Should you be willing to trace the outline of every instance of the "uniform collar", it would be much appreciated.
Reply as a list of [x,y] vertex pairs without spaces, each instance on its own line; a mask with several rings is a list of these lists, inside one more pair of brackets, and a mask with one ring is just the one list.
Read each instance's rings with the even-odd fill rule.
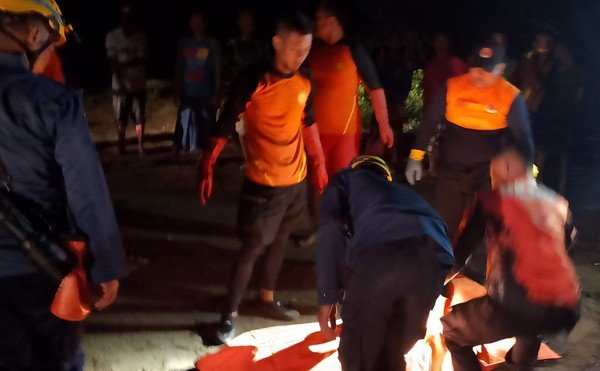
[[511,183],[505,185],[500,188],[502,193],[509,194],[526,194],[531,192],[537,189],[538,187],[536,180],[532,177],[526,177],[528,178],[519,179]]
[[27,59],[25,55],[21,53],[7,52],[0,52],[0,66],[3,67],[12,69],[29,71],[29,65]]
[[274,75],[281,78],[288,79],[293,77],[296,73],[296,71],[293,71],[287,74],[283,73],[276,68],[274,64],[274,59],[272,59],[270,63],[270,65],[269,72]]

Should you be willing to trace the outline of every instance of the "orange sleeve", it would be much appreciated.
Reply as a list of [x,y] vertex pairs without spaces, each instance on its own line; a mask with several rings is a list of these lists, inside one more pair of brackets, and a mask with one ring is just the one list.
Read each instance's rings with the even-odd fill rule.
[[373,109],[376,119],[380,126],[389,126],[389,121],[387,107],[386,99],[384,90],[381,87],[380,89],[370,90],[369,94]]

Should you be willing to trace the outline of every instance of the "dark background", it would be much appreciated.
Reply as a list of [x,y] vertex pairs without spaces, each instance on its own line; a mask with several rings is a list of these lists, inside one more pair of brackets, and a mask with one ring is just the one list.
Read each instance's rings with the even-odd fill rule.
[[[518,60],[530,46],[535,31],[541,28],[550,28],[556,31],[558,40],[568,43],[576,58],[576,63],[584,72],[586,84],[587,120],[594,119],[600,112],[597,104],[600,100],[600,0],[460,0],[456,1],[440,0],[350,0],[346,2],[351,18],[350,26],[352,33],[366,43],[379,41],[389,29],[414,30],[426,36],[438,31],[447,32],[453,41],[455,51],[461,58],[466,58],[471,48],[495,30],[505,31],[509,44],[509,55]],[[109,74],[104,48],[105,35],[118,24],[118,10],[125,4],[133,5],[141,25],[148,36],[150,49],[149,78],[169,79],[173,76],[176,46],[177,42],[187,31],[187,17],[191,9],[200,9],[205,11],[211,23],[211,33],[223,42],[236,34],[236,17],[239,9],[248,8],[254,11],[258,19],[259,32],[265,38],[269,37],[271,24],[277,15],[294,6],[312,16],[317,0],[274,1],[270,0],[245,1],[235,0],[199,1],[184,1],[180,0],[160,1],[139,0],[126,2],[113,0],[96,1],[64,0],[60,2],[66,19],[73,24],[82,41],[79,45],[71,45],[62,50],[65,67],[73,83],[90,91],[106,88],[109,84]]]
[[[411,29],[428,34],[437,31],[448,32],[455,44],[457,53],[464,58],[471,46],[494,30],[501,30],[507,34],[510,45],[510,54],[517,58],[528,48],[535,30],[541,27],[550,27],[556,30],[559,38],[568,42],[577,56],[578,61],[598,65],[600,61],[600,0],[505,0],[501,1],[461,0],[456,1],[440,0],[355,0],[347,2],[352,18],[350,25],[358,36],[363,39],[376,38],[388,28]],[[187,31],[187,15],[192,8],[205,10],[211,22],[211,32],[224,41],[236,33],[235,21],[238,9],[251,8],[260,20],[259,24],[261,33],[267,36],[273,19],[286,9],[295,6],[312,15],[316,0],[275,2],[271,0],[245,1],[224,0],[218,1],[128,1],[135,9],[143,29],[149,36],[151,55],[149,68],[152,76],[166,78],[172,75],[175,46],[178,39]],[[104,40],[107,32],[118,25],[117,15],[120,8],[125,2],[112,0],[92,1],[62,0],[61,5],[67,20],[73,24],[82,40],[81,48],[90,59],[88,68],[105,67]],[[98,75],[87,76],[94,81]]]

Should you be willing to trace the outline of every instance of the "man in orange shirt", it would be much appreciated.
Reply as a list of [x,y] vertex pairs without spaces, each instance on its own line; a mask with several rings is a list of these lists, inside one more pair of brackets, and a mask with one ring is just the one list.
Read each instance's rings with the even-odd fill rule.
[[331,176],[341,169],[348,166],[351,160],[358,156],[362,127],[360,108],[358,104],[358,86],[362,83],[366,86],[379,127],[381,141],[390,149],[393,145],[394,138],[389,123],[385,94],[378,77],[374,64],[365,48],[361,45],[346,39],[344,29],[344,17],[341,5],[334,1],[323,1],[316,11],[315,35],[317,39],[308,59],[315,90],[315,115],[326,160],[328,175]]
[[200,173],[199,196],[203,205],[211,195],[214,165],[228,138],[233,132],[241,114],[244,120],[245,179],[238,211],[238,232],[243,246],[230,276],[227,304],[216,334],[220,341],[225,342],[232,337],[239,304],[250,279],[257,258],[265,252],[261,286],[257,300],[257,307],[265,316],[281,320],[292,320],[299,317],[299,312],[284,307],[280,302],[274,300],[273,290],[282,264],[289,233],[306,221],[306,186],[305,181],[309,160],[313,167],[313,185],[320,194],[328,180],[318,133],[312,113],[311,82],[298,70],[308,54],[312,43],[312,24],[302,13],[292,13],[278,21],[276,34],[272,40],[275,53],[269,64],[251,67],[240,73],[233,83],[210,141],[210,147],[202,156]]

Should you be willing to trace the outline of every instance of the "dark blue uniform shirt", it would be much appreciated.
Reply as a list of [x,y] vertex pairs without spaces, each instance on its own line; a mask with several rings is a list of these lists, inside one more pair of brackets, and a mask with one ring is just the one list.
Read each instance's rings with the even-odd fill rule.
[[[11,187],[14,192],[37,203],[52,214],[65,215],[68,206],[77,227],[89,237],[90,262],[89,267],[90,279],[94,284],[121,278],[128,273],[128,266],[104,176],[96,150],[89,133],[80,97],[71,88],[35,75],[28,70],[26,58],[20,54],[0,53],[0,156],[11,177]],[[36,271],[11,235],[0,227],[0,276],[12,276],[32,273]]]
[[352,267],[364,250],[387,243],[413,237],[424,235],[430,236],[439,246],[437,254],[441,263],[449,266],[453,264],[452,248],[448,238],[445,224],[424,199],[407,187],[387,181],[384,176],[370,169],[345,169],[334,176],[326,187],[321,199],[321,221],[317,234],[317,285],[319,305],[335,304],[339,299],[343,288],[342,278],[346,267]]

